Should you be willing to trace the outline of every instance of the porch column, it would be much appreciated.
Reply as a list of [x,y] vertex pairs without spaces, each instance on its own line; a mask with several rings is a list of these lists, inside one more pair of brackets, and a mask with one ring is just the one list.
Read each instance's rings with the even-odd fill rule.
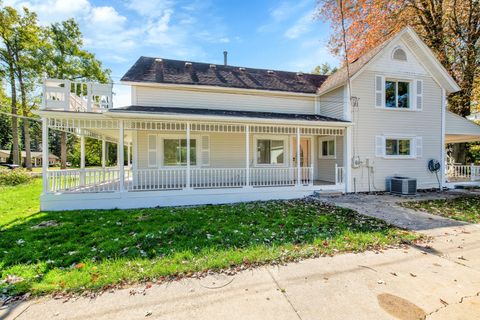
[[440,176],[441,184],[440,184],[442,191],[445,186],[446,178],[447,161],[446,154],[445,133],[446,119],[445,121],[447,106],[447,98],[445,89],[442,88],[441,97],[441,138],[440,136],[441,146],[440,161],[441,165]]
[[106,142],[104,138],[102,140],[102,151],[101,158],[102,156],[101,161],[102,169],[105,169],[106,165]]
[[296,153],[297,171],[297,185],[300,186],[301,184],[301,172],[300,153],[300,128],[297,127],[296,144]]
[[119,170],[119,191],[122,192],[124,191],[125,174],[124,169],[124,124],[123,120],[119,120],[119,136],[117,152],[117,163]]
[[246,182],[245,184],[247,187],[250,186],[250,129],[249,125],[246,125],[245,128],[245,134],[246,156],[246,164],[245,162],[246,168]]
[[343,148],[343,153],[344,161],[343,165],[344,169],[344,173],[343,180],[345,188],[345,193],[352,192],[352,163],[352,127],[345,127],[344,131]]
[[47,193],[49,191],[48,188],[49,184],[48,177],[48,163],[49,165],[48,159],[49,155],[48,136],[48,125],[47,118],[42,118],[42,175],[43,193]]
[[85,138],[83,134],[80,137],[80,186],[85,186],[85,180],[86,182],[85,175]]
[[190,153],[190,123],[187,123],[186,126],[186,138],[187,148],[186,155],[187,159],[186,172],[186,188],[189,189],[191,188],[191,182],[190,180],[191,176],[191,172]]

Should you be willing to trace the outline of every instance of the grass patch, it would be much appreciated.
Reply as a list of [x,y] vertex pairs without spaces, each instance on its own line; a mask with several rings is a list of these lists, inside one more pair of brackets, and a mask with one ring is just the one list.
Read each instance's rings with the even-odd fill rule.
[[42,294],[64,291],[75,292],[87,289],[91,290],[100,289],[113,285],[158,279],[164,277],[183,276],[208,270],[217,270],[243,265],[252,265],[284,261],[348,251],[361,251],[374,248],[378,249],[416,240],[418,235],[394,228],[379,220],[360,215],[353,211],[302,200],[258,202],[231,205],[123,210],[91,210],[60,212],[38,212],[38,198],[42,184],[35,180],[28,188],[4,189],[0,196],[0,270],[2,282],[0,289],[9,294],[19,294],[27,292]]
[[412,209],[425,211],[429,213],[461,221],[472,223],[480,223],[480,197],[473,197],[463,197],[448,199],[418,201],[406,202],[401,203],[402,206]]

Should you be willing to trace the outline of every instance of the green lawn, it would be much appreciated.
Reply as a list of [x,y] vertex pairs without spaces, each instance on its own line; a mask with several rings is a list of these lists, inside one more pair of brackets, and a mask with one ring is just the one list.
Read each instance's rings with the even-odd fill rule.
[[476,196],[462,197],[451,199],[421,201],[404,202],[400,204],[403,206],[412,209],[425,211],[437,215],[461,221],[473,223],[480,223],[480,197]]
[[[125,210],[94,210],[59,212],[38,212],[38,198],[41,187],[40,180],[35,180],[32,184],[0,189],[0,270],[2,282],[0,289],[10,294],[29,292],[36,294],[104,288],[109,286],[174,276],[187,276],[197,272],[222,269],[242,265],[249,266],[277,261],[282,262],[338,252],[378,249],[409,242],[418,239],[418,235],[390,227],[383,222],[357,214],[353,211],[300,200],[259,202],[231,205]],[[48,227],[41,226],[41,222],[51,222]]]

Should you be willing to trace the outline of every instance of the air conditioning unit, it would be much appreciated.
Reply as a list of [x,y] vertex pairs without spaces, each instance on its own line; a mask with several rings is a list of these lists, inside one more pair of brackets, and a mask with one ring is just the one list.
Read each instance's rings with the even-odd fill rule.
[[417,180],[413,178],[401,177],[394,177],[390,178],[390,192],[394,194],[407,195],[415,195],[417,191]]

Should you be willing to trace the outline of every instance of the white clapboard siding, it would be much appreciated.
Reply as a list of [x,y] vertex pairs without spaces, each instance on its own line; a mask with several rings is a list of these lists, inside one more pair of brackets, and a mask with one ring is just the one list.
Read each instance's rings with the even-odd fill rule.
[[[355,96],[359,97],[359,111],[356,117],[358,125],[357,131],[352,138],[357,147],[358,153],[363,162],[368,158],[373,164],[374,170],[370,178],[372,182],[369,190],[385,190],[385,178],[395,175],[399,175],[417,178],[419,188],[428,188],[438,186],[436,177],[427,170],[427,159],[433,158],[439,160],[442,148],[441,141],[441,88],[431,77],[416,75],[416,79],[423,80],[423,105],[422,112],[383,109],[375,108],[375,79],[378,67],[374,66],[368,69],[356,77],[352,84]],[[376,137],[383,135],[417,137],[421,138],[422,144],[421,151],[418,146],[419,140],[415,140],[416,144],[413,150],[417,153],[421,152],[423,156],[412,159],[386,159],[379,154],[384,151],[377,147]],[[352,168],[352,182],[355,178],[356,191],[368,191],[368,172],[363,166],[359,168]],[[410,77],[415,70],[410,70]],[[412,55],[408,55],[410,60]]]
[[315,104],[314,97],[304,96],[269,95],[247,94],[215,92],[208,92],[196,90],[176,90],[154,87],[136,86],[136,90],[134,90],[136,104],[143,106],[175,107],[231,110],[248,111],[258,111],[288,113],[299,113],[303,114],[315,112]]
[[317,172],[314,179],[331,182],[335,182],[335,163],[338,166],[343,166],[343,136],[337,136],[336,139],[336,155],[335,159],[321,158],[318,157],[320,152],[318,144],[318,139],[315,139],[316,147],[317,145],[315,156],[317,164]]
[[325,94],[321,96],[319,100],[320,102],[320,114],[326,116],[341,119],[343,118],[344,98],[344,88],[340,87]]

